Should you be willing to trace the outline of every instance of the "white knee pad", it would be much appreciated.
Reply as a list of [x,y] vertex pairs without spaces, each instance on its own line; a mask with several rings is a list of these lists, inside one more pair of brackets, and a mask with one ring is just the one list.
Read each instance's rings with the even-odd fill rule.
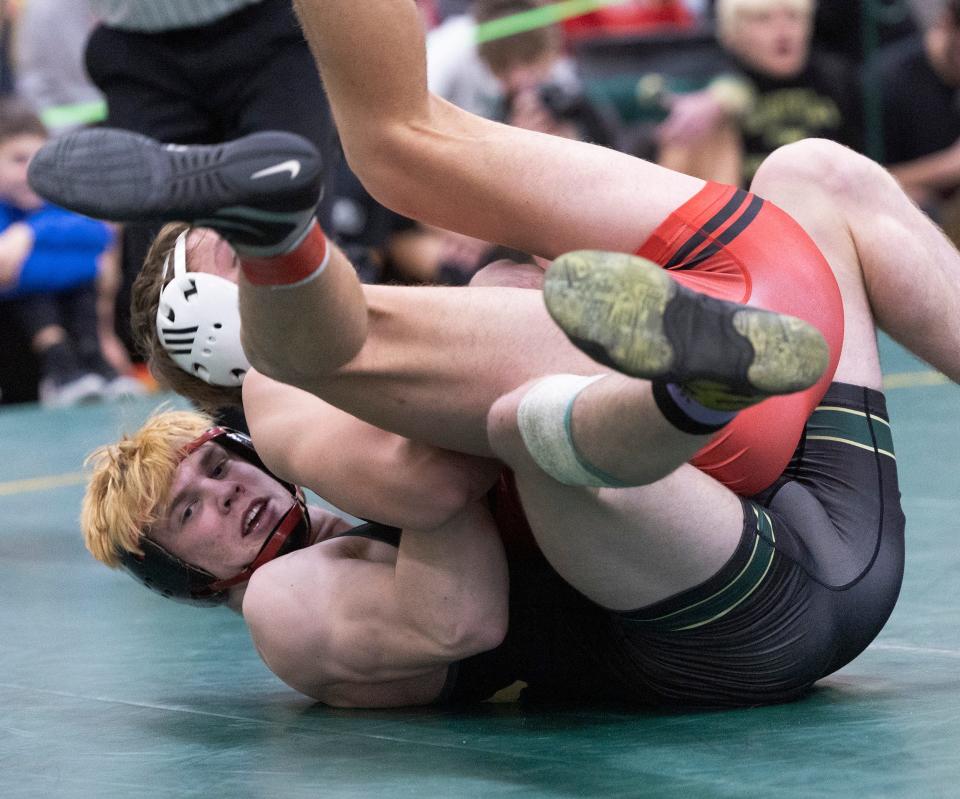
[[583,389],[606,376],[600,375],[588,377],[563,374],[544,378],[534,385],[521,400],[517,413],[518,427],[527,450],[543,471],[562,484],[577,486],[608,487],[625,487],[623,483],[586,462],[577,452],[572,438],[571,419],[574,400]]

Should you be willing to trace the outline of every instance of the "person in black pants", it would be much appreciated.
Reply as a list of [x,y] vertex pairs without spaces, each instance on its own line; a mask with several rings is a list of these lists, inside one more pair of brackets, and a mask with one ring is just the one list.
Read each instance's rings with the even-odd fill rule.
[[[233,0],[154,3],[141,0],[92,0],[91,7],[104,21],[92,32],[86,47],[86,66],[92,80],[106,96],[108,107],[107,125],[150,135],[163,141],[187,144],[218,142],[266,129],[286,130],[307,137],[317,148],[328,165],[338,157],[335,129],[313,59],[288,0]],[[123,281],[118,295],[117,326],[122,339],[129,343],[129,291],[160,224],[129,225],[124,232]],[[329,224],[333,192],[328,188],[316,214]]]

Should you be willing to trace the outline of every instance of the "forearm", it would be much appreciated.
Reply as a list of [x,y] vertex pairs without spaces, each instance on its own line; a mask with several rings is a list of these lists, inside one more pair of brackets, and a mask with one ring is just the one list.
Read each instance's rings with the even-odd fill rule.
[[939,190],[954,187],[960,184],[960,148],[952,147],[937,153],[907,162],[890,166],[889,171],[908,192],[920,190]]
[[508,582],[506,559],[492,517],[484,504],[478,501],[439,528],[424,532],[405,530],[397,560],[395,581],[398,610],[409,624],[435,643],[438,655],[458,659],[497,646],[506,630],[507,616]]
[[[442,449],[378,430],[380,436],[390,439],[378,480],[374,480],[369,491],[372,506],[377,506],[388,518],[386,523],[401,527],[432,530],[446,525],[474,503],[482,501],[498,479],[504,467],[497,461]],[[379,515],[358,514],[370,518],[380,519]]]
[[355,516],[398,527],[432,530],[459,513],[468,505],[485,496],[503,468],[498,463],[461,454],[406,439],[366,423],[309,394],[250,371],[243,385],[244,410],[257,451],[275,475],[309,488],[339,508]]

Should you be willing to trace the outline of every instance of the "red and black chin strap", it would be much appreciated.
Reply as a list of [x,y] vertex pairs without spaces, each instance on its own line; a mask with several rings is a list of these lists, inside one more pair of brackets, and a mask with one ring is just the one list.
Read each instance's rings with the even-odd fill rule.
[[217,593],[240,583],[247,581],[256,569],[278,556],[292,533],[303,520],[303,513],[301,505],[302,493],[298,491],[298,495],[294,500],[293,504],[280,521],[257,555],[251,563],[234,576],[212,582],[209,586],[210,592]]

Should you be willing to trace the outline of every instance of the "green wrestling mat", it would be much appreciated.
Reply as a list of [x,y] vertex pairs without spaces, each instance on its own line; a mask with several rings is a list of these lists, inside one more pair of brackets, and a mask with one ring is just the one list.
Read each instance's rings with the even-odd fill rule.
[[960,793],[960,548],[956,543],[960,517],[960,391],[886,341],[882,344],[890,383],[888,395],[908,520],[907,574],[900,602],[886,629],[866,653],[796,704],[746,711],[674,715],[585,706],[533,712],[508,705],[486,705],[470,712],[326,710],[288,689],[269,673],[254,653],[240,618],[222,609],[203,611],[166,602],[96,563],[84,552],[78,531],[82,458],[91,449],[138,425],[160,398],[55,412],[24,405],[0,410],[0,709],[1,796],[6,799],[259,798],[263,799],[597,797],[631,799],[642,797],[808,799],[815,797],[957,797]]

